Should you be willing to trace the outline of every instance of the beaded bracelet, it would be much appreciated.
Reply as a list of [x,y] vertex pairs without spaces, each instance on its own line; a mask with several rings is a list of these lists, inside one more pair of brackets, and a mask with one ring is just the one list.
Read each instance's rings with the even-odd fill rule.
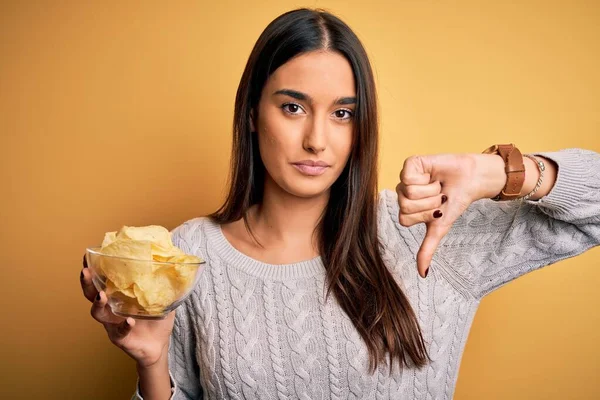
[[540,174],[540,176],[535,187],[534,188],[531,192],[522,198],[522,200],[528,200],[538,191],[542,184],[544,175],[545,167],[545,165],[543,161],[530,154],[524,154],[524,156],[529,158],[536,163],[537,166]]

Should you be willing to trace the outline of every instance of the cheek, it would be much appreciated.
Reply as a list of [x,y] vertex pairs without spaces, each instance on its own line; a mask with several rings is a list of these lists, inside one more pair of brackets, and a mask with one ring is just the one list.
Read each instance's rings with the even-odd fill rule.
[[261,156],[266,166],[268,161],[273,162],[279,159],[283,159],[287,156],[293,155],[297,150],[298,146],[302,146],[301,139],[302,128],[296,124],[291,124],[283,119],[276,116],[269,116],[262,121],[262,126],[257,134]]
[[336,140],[332,141],[331,144],[332,149],[336,156],[340,160],[347,160],[349,156],[352,149],[353,136],[352,129],[347,130],[339,133]]
[[258,134],[258,140],[260,155],[263,163],[271,175],[277,171],[280,160],[284,154],[285,146],[277,136],[273,134],[274,130],[271,130],[265,126]]
[[277,136],[272,133],[274,131],[267,128],[262,128],[258,134],[258,142],[262,153],[264,149],[265,155],[270,155],[273,151],[266,151],[272,149],[276,149],[280,147],[280,144]]

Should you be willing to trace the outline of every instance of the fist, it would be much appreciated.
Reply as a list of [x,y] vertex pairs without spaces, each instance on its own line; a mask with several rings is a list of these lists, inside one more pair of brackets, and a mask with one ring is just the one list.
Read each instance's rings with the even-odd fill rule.
[[[417,261],[418,271],[421,277],[426,277],[434,253],[442,239],[448,232],[453,224],[472,202],[487,196],[490,191],[489,184],[484,173],[479,155],[465,154],[444,154],[440,155],[413,156],[405,160],[400,176],[400,182],[396,188],[400,210],[399,215],[399,221],[401,225],[408,227],[418,223],[426,223],[426,234],[417,255]],[[495,182],[492,186],[497,187],[501,182]]]

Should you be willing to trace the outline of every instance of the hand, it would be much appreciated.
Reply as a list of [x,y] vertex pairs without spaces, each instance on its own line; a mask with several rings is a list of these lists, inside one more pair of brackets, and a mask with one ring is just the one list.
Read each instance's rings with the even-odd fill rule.
[[426,223],[426,234],[417,255],[418,271],[421,277],[426,277],[434,253],[442,239],[448,232],[453,224],[472,202],[480,199],[493,197],[501,191],[505,184],[504,162],[500,156],[473,154],[443,154],[441,155],[413,156],[405,160],[400,176],[400,182],[396,188],[400,210],[399,221],[401,225],[408,227],[418,223]]
[[92,282],[91,272],[87,267],[87,263],[84,255],[83,262],[83,268],[80,275],[80,282],[85,297],[92,303],[91,312],[92,317],[103,325],[112,343],[124,351],[137,362],[138,368],[150,368],[160,360],[165,360],[168,353],[169,340],[174,322],[175,312],[173,311],[163,320],[136,320],[132,318],[124,318],[114,315],[107,304],[106,293],[98,292]]

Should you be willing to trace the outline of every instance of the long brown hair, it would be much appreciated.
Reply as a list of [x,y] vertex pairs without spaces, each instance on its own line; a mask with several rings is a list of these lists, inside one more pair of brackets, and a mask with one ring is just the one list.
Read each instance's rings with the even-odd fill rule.
[[355,79],[357,101],[354,119],[353,146],[348,162],[340,176],[331,187],[328,204],[316,228],[320,235],[319,249],[326,271],[328,296],[332,293],[367,345],[371,373],[388,357],[390,370],[396,361],[401,365],[423,367],[429,359],[419,324],[410,303],[385,265],[380,255],[381,247],[377,233],[377,187],[378,115],[375,85],[372,70],[365,50],[358,38],[344,22],[326,11],[302,8],[283,14],[270,23],[260,36],[251,53],[240,82],[235,101],[230,185],[228,195],[222,207],[210,216],[218,223],[223,224],[243,219],[249,231],[247,209],[263,200],[265,169],[260,157],[256,135],[251,133],[250,119],[252,110],[256,121],[261,91],[269,76],[280,66],[301,53],[322,49],[336,52],[344,56],[352,67]]

